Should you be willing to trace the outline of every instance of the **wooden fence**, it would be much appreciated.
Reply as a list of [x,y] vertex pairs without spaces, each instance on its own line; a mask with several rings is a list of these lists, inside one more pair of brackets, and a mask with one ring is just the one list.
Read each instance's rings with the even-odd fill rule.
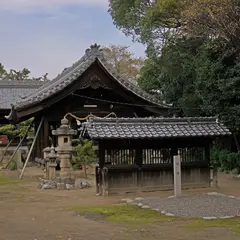
[[[165,190],[169,190],[173,189],[173,156],[175,155],[172,148],[152,149],[149,148],[145,149],[127,149],[104,149],[104,164],[96,169],[97,191],[104,194],[109,194],[125,192],[148,191]],[[208,148],[200,146],[202,147],[188,147],[178,148],[181,157],[182,173],[181,172],[182,180],[182,188],[203,187],[208,187],[210,184],[210,176],[209,155]]]

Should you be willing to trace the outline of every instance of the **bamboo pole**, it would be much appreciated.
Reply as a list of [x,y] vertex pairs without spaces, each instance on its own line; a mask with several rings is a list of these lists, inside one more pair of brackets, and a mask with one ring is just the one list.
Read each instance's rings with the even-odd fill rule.
[[34,120],[33,120],[29,126],[25,134],[21,140],[20,141],[17,147],[11,157],[9,161],[5,167],[3,168],[6,169],[7,169],[9,165],[13,159],[16,153],[20,147],[22,143],[27,136],[27,135],[31,128],[33,124]]
[[33,141],[30,149],[26,160],[20,176],[19,179],[21,180],[24,173],[26,167],[29,160],[34,146],[36,141],[42,125],[43,123],[43,118],[44,120],[43,116],[39,125],[36,133],[34,137],[34,140]]
[[0,164],[2,162],[7,151],[13,141],[13,139],[11,139],[7,145],[3,153],[2,158],[1,157]]

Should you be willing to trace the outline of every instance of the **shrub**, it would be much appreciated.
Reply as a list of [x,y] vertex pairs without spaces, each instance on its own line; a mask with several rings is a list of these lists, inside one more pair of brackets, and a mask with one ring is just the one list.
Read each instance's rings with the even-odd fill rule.
[[79,139],[79,141],[78,145],[74,147],[75,149],[75,155],[72,160],[73,169],[80,169],[82,165],[84,168],[85,177],[87,180],[87,174],[86,167],[91,165],[92,163],[96,163],[96,155],[94,150],[94,146],[92,141],[85,139]]
[[227,150],[223,149],[212,149],[211,154],[211,164],[214,168],[218,168],[220,171],[224,171],[228,172],[234,170],[235,168],[238,172],[239,175],[240,171],[240,152],[231,152]]
[[8,170],[13,171],[17,170],[17,161],[16,157],[14,157],[8,167]]

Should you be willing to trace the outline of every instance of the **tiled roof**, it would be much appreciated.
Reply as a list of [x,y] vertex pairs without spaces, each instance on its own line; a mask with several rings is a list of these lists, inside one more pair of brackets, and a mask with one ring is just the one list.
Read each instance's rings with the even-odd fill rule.
[[37,90],[39,87],[43,85],[43,82],[37,81],[25,80],[27,81],[16,81],[4,80],[0,80],[0,109],[11,109],[11,104],[16,104],[17,101],[21,101],[22,97],[30,95],[33,91]]
[[98,61],[107,71],[117,81],[124,87],[135,94],[151,103],[161,107],[169,108],[169,105],[164,104],[164,103],[153,96],[147,93],[134,84],[127,80],[122,78],[107,62],[104,57],[99,45],[95,44],[85,51],[85,55],[78,61],[68,68],[64,69],[62,73],[57,76],[56,78],[44,85],[40,88],[32,93],[29,97],[23,100],[16,104],[15,109],[21,109],[29,106],[34,105],[61,91],[67,86],[79,78],[94,62]]
[[231,133],[223,124],[218,122],[216,118],[209,118],[130,118],[109,118],[111,119],[96,118],[90,119],[85,125],[86,128],[89,135],[92,139],[114,139],[118,138],[127,139],[152,138],[162,138],[185,137],[192,137],[215,136],[230,135]]

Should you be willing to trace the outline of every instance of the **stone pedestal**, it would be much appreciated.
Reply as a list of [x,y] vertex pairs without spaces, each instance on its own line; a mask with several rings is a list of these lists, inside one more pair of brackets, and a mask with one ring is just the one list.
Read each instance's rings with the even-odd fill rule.
[[48,164],[49,160],[48,155],[50,154],[51,148],[49,147],[47,147],[43,149],[43,152],[45,164],[45,179],[49,180],[49,173]]
[[47,157],[49,160],[49,162],[47,164],[48,173],[49,177],[49,180],[55,180],[56,178],[56,168],[57,164],[56,162],[57,156],[55,152],[53,145],[51,148],[51,152],[47,155]]
[[22,169],[23,168],[22,155],[21,151],[19,149],[16,153],[16,157],[17,169]]
[[56,176],[56,168],[57,164],[55,163],[48,162],[50,163],[48,163],[49,175],[49,180],[55,180]]
[[61,176],[66,176],[70,177],[71,173],[70,168],[70,162],[72,158],[73,146],[72,148],[71,140],[73,135],[77,134],[77,131],[73,130],[69,125],[69,123],[68,119],[64,118],[61,121],[61,125],[57,130],[53,130],[52,133],[52,134],[57,136],[58,140],[58,145],[56,149],[57,153],[59,156],[60,162],[60,166],[61,170],[60,173]]

